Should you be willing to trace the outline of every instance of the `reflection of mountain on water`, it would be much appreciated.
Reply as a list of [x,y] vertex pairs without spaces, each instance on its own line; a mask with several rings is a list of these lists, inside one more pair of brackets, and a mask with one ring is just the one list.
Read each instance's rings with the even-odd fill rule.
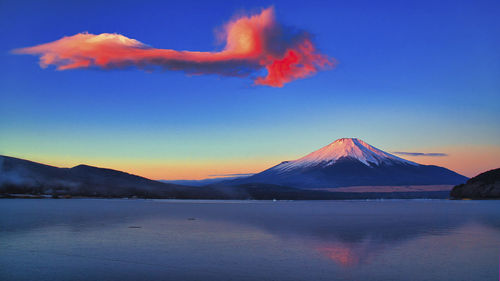
[[[16,235],[20,232],[56,226],[63,226],[80,231],[110,227],[117,224],[139,225],[145,221],[164,223],[192,218],[197,222],[225,224],[227,226],[222,232],[234,229],[255,229],[286,241],[288,240],[300,243],[342,266],[348,266],[368,262],[373,256],[383,252],[390,248],[420,237],[447,235],[470,222],[500,229],[500,218],[498,201],[479,201],[475,202],[438,200],[434,201],[393,201],[277,202],[237,202],[233,201],[197,202],[134,200],[49,200],[6,200],[0,206],[0,211],[5,215],[0,217],[0,224],[4,230],[2,235]],[[19,204],[27,206],[19,209]],[[15,202],[17,208],[12,208]]]
[[253,213],[249,210],[240,210],[245,213],[234,215],[228,214],[222,218],[235,223],[251,224],[283,238],[294,238],[315,239],[323,241],[340,241],[346,243],[360,243],[368,239],[380,243],[391,243],[397,241],[410,239],[417,236],[428,235],[443,235],[468,222],[477,222],[500,228],[500,214],[495,211],[498,207],[498,202],[471,202],[438,200],[434,201],[345,201],[332,203],[328,202],[293,202],[289,203],[281,202],[276,206],[270,205],[264,207],[265,216],[260,212]]
[[352,243],[330,242],[323,244],[321,244],[316,248],[318,252],[327,258],[335,262],[339,265],[347,267],[354,266],[363,263],[367,261],[374,255],[385,248],[383,246],[368,240],[362,243]]
[[333,205],[327,202],[316,205],[308,205],[295,202],[297,210],[293,215],[280,214],[281,210],[269,213],[260,219],[244,220],[237,223],[245,222],[260,228],[282,239],[302,239],[306,245],[341,266],[352,266],[369,262],[377,255],[388,249],[415,239],[426,236],[446,236],[460,228],[472,223],[483,225],[486,227],[500,229],[500,215],[497,211],[499,202],[471,202],[438,200],[440,201],[405,201],[337,202]]

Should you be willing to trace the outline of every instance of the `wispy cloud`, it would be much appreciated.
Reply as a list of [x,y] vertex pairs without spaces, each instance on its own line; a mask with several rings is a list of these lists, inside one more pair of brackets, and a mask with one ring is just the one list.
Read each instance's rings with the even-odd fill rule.
[[431,153],[413,152],[392,152],[392,153],[400,155],[411,156],[422,156],[437,157],[441,157],[448,156],[448,154],[444,153]]
[[[53,64],[59,70],[82,68],[120,69],[133,66],[142,69],[148,70],[161,69],[182,71],[191,75],[213,74],[238,77],[253,77],[255,85],[264,85],[276,87],[281,87],[288,82],[313,75],[319,70],[334,67],[334,60],[317,52],[309,33],[281,25],[275,20],[273,8],[268,8],[263,10],[258,14],[239,17],[227,23],[221,30],[218,35],[225,43],[223,50],[216,52],[180,51],[168,49],[158,49],[119,34],[104,33],[97,35],[86,33],[81,33],[44,44],[13,50],[17,54],[30,54],[40,56],[40,65],[43,69]],[[268,71],[266,76],[257,76],[259,71],[264,69]]]

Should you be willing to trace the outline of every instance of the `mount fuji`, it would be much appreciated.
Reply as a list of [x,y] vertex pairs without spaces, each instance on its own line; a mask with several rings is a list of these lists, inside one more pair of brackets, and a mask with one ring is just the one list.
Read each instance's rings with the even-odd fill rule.
[[468,178],[443,167],[431,165],[423,165],[397,157],[374,147],[357,138],[341,138],[330,144],[301,158],[291,161],[285,161],[264,171],[248,177],[227,181],[228,184],[260,183],[281,185],[302,188],[328,188],[358,186],[390,186],[413,185],[453,185],[465,182]]

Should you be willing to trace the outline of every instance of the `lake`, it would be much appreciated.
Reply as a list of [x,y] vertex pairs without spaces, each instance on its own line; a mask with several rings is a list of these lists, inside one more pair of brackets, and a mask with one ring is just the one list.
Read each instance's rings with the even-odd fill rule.
[[0,280],[258,280],[498,280],[500,244],[500,201],[401,200],[347,201],[213,201],[82,199],[0,199]]

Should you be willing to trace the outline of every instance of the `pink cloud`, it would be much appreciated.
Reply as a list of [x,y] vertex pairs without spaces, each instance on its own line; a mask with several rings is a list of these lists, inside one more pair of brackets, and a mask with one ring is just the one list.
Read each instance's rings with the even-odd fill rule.
[[[158,68],[182,71],[189,74],[216,74],[224,76],[247,77],[254,77],[256,85],[264,85],[276,87],[281,87],[286,83],[313,75],[320,70],[333,67],[334,60],[322,54],[318,53],[308,33],[295,31],[278,24],[275,20],[273,8],[268,8],[255,15],[239,17],[226,24],[219,35],[225,42],[225,48],[218,52],[179,51],[167,49],[157,49],[119,34],[104,33],[97,35],[86,33],[81,33],[44,44],[13,50],[17,54],[30,54],[40,56],[40,65],[43,69],[53,64],[59,70],[96,67],[104,69],[116,69],[134,66],[141,69],[153,69]],[[256,77],[261,69],[267,70],[267,76]]]

